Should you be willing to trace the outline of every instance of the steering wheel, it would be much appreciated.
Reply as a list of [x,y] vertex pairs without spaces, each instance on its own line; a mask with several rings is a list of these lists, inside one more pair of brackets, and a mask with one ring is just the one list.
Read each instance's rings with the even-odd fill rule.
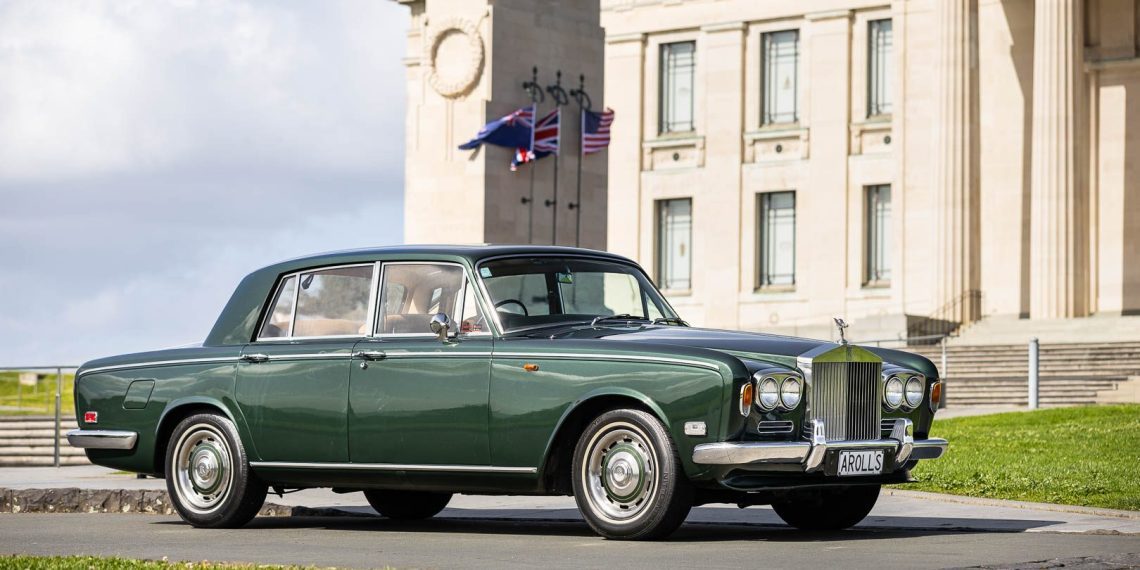
[[512,299],[505,299],[494,304],[494,308],[497,310],[501,307],[508,304],[514,304],[519,306],[522,310],[524,316],[529,316],[529,313],[525,305],[518,300]]

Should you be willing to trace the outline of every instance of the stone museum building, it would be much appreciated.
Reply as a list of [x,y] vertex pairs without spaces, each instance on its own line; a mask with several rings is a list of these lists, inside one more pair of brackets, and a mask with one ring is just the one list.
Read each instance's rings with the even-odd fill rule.
[[[405,225],[407,241],[576,243],[627,255],[643,264],[682,315],[697,325],[833,337],[832,315],[845,315],[859,340],[937,331],[978,320],[1020,322],[1140,314],[1140,157],[1140,3],[1136,0],[609,0],[574,2],[506,0],[400,0],[413,11],[408,53],[408,151]],[[547,158],[533,165],[537,203],[524,204],[531,172],[508,172],[509,150],[489,146],[475,152],[454,149],[487,122],[529,101],[520,87],[537,64],[542,83],[562,68],[564,85],[584,74],[595,105],[616,110],[609,151],[583,159],[583,203],[571,210],[562,198],[548,207],[554,165]],[[566,112],[558,187],[573,188],[577,156],[577,115]],[[582,215],[580,237],[573,231],[576,212]]]

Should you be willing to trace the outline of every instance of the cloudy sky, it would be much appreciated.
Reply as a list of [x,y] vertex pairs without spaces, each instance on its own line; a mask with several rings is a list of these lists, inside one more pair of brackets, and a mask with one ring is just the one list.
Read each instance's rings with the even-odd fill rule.
[[402,241],[403,58],[406,9],[389,0],[253,1],[224,0],[0,0],[0,366],[79,363],[93,357],[202,341],[241,276],[273,261],[318,251]]

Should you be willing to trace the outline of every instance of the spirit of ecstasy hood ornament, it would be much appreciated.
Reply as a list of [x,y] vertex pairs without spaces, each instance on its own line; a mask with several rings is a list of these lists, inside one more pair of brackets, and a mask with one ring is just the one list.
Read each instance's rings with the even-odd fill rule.
[[845,331],[850,325],[841,317],[834,317],[834,321],[838,329],[840,341],[840,343],[845,345],[849,343],[848,342],[845,337]]

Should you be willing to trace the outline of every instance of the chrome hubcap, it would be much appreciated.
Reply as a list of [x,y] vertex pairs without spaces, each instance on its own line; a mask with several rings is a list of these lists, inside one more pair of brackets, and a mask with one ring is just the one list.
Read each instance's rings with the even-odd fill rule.
[[581,476],[587,490],[588,505],[594,513],[615,522],[631,522],[643,514],[650,503],[657,481],[656,461],[647,437],[638,427],[628,423],[622,422],[610,425],[604,430],[595,435],[588,445],[587,456]]
[[201,514],[208,513],[216,509],[224,502],[232,485],[233,473],[230,459],[231,455],[229,445],[221,433],[212,426],[200,424],[185,432],[176,444],[172,468],[175,489],[183,506],[192,511]]

